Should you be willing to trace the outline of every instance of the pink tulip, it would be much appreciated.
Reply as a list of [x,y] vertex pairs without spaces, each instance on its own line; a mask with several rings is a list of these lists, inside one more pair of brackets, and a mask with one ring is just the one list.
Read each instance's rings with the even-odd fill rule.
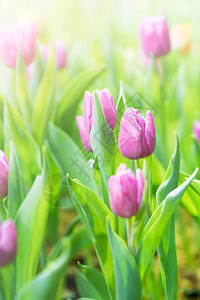
[[[57,64],[57,70],[65,68],[66,64],[67,52],[66,54],[66,49],[65,44],[59,41],[55,41],[54,44],[56,60]],[[50,45],[42,45],[42,51],[46,62],[48,61],[50,53]]]
[[6,156],[3,151],[0,150],[0,199],[6,197],[7,195],[8,184],[8,180],[9,164]]
[[109,192],[110,196],[110,205],[115,214],[121,217],[126,218],[130,218],[135,215],[136,215],[140,207],[141,202],[144,188],[144,180],[141,169],[136,169],[136,177],[130,168],[128,170],[125,164],[120,164],[115,175],[111,176],[108,181]]
[[195,120],[193,124],[193,132],[195,136],[195,137],[197,140],[200,146],[200,122],[197,120]]
[[20,48],[26,64],[27,65],[31,64],[35,57],[36,51],[36,40],[37,30],[35,21],[30,22],[26,21],[21,22],[13,23],[8,24],[0,30],[0,53],[2,58],[4,62],[8,67],[15,68],[16,66],[18,49]]
[[[99,98],[105,118],[112,130],[115,128],[116,122],[116,110],[112,95],[108,89],[106,88],[105,88],[101,91],[96,91],[97,95]],[[83,113],[84,121],[86,129],[87,129],[89,133],[91,129],[93,124],[93,116],[94,96],[94,91],[92,94],[88,91],[86,91],[84,97],[83,109]]]
[[156,142],[156,138],[154,122],[153,116],[151,112],[152,111],[148,111],[146,115],[146,119],[143,118],[139,111],[131,107],[126,110],[122,117],[120,125],[118,142],[118,146],[121,154],[125,157],[131,159],[138,159],[150,156],[153,152],[155,148]]
[[164,16],[146,16],[148,17],[143,17],[143,18],[140,24],[140,38],[142,47],[145,54],[149,56],[152,55],[155,57],[158,57],[163,56],[169,53],[170,49],[170,39],[169,32],[166,20]]
[[84,124],[84,120],[83,117],[79,116],[76,117],[77,126],[78,126],[81,139],[82,144],[85,150],[89,152],[92,152],[92,148],[90,142],[90,134],[86,129]]
[[13,221],[11,220],[7,220],[1,224],[0,222],[0,267],[6,266],[7,265],[11,263],[15,258],[17,250],[17,234],[16,227]]

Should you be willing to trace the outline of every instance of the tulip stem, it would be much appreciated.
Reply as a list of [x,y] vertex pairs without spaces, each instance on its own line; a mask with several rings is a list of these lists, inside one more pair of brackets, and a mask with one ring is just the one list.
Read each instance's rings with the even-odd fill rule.
[[131,217],[130,219],[126,219],[127,233],[127,237],[129,251],[130,250],[133,254],[134,250],[133,245],[132,230],[132,222]]
[[140,167],[139,162],[139,160],[135,160],[135,170],[139,168]]

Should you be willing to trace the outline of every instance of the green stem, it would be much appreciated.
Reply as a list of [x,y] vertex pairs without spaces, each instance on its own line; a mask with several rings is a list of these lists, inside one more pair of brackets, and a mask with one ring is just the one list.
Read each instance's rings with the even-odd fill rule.
[[133,253],[134,251],[133,244],[133,240],[132,225],[132,220],[130,219],[126,219],[127,231],[127,236],[128,246],[129,250]]

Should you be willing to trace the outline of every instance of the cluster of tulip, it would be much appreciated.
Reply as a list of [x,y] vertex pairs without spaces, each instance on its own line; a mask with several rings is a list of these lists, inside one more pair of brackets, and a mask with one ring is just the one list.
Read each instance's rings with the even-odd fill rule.
[[[16,23],[11,23],[2,28],[0,32],[0,53],[1,57],[6,65],[11,68],[16,68],[17,57],[18,53],[18,48],[21,49],[26,66],[29,67],[35,58],[36,52],[37,25],[35,21],[31,22],[20,21]],[[56,56],[57,68],[60,69],[64,68],[66,65],[66,52],[65,45],[59,41],[55,41],[54,44],[55,52]],[[45,61],[48,61],[50,49],[50,45],[45,45],[41,44],[41,50],[43,54]],[[27,72],[29,76],[29,69],[28,67]]]
[[[43,144],[47,145],[49,165],[61,173],[70,173],[65,183],[70,190],[73,197],[75,207],[88,228],[103,272],[103,286],[108,295],[107,299],[115,299],[115,293],[118,299],[122,299],[121,295],[127,292],[125,299],[130,299],[130,291],[136,290],[133,299],[141,299],[141,284],[143,280],[157,247],[160,254],[160,261],[164,275],[168,267],[164,260],[171,256],[176,270],[176,250],[173,246],[175,242],[175,233],[173,225],[173,218],[174,212],[183,194],[197,173],[197,170],[185,181],[178,187],[180,166],[180,153],[178,137],[174,156],[172,156],[171,165],[166,174],[166,179],[157,189],[157,193],[152,197],[151,175],[152,169],[152,161],[147,159],[154,152],[156,145],[156,132],[152,110],[147,110],[145,117],[143,111],[127,105],[124,94],[121,94],[116,105],[111,92],[106,88],[90,93],[85,86],[85,82],[91,83],[91,77],[95,79],[100,72],[95,71],[93,75],[89,74],[84,83],[73,81],[72,86],[73,92],[68,88],[61,96],[62,103],[58,101],[55,111],[63,117],[62,121],[57,122],[58,116],[52,116],[49,107],[54,105],[50,101],[58,96],[53,91],[46,96],[44,105],[35,105],[30,110],[36,118],[30,122],[32,127],[27,129],[24,120],[20,118],[17,105],[13,108],[20,129],[17,131],[24,133],[14,145],[19,145],[24,137],[28,136],[29,149],[33,148],[35,157],[29,165],[34,166],[36,160],[40,160],[38,169],[31,175],[25,190],[26,198],[21,201],[16,209],[26,213],[30,207],[22,204],[29,198],[33,199],[34,215],[32,219],[37,218],[39,213],[44,214],[42,233],[36,246],[37,260],[32,259],[30,268],[34,269],[30,276],[25,266],[25,273],[23,281],[18,274],[18,289],[22,295],[29,295],[29,291],[34,294],[34,288],[38,282],[34,278],[37,271],[33,262],[38,263],[43,240],[45,241],[45,231],[50,207],[40,199],[45,183],[46,159],[42,148]],[[37,30],[35,22],[19,22],[15,24],[9,24],[0,30],[0,55],[5,64],[11,68],[17,68],[20,50],[22,54],[27,74],[31,79],[31,65],[37,54],[36,36]],[[165,16],[143,18],[140,25],[140,38],[144,58],[148,65],[152,58],[158,59],[168,54],[171,48],[170,36]],[[69,106],[80,87],[83,97],[83,115],[75,117],[83,147],[95,159],[92,167],[86,170],[94,182],[87,186],[86,181],[69,161],[78,147],[72,138],[61,124],[78,108],[79,100],[75,101],[75,107]],[[0,223],[0,268],[9,265],[19,253],[18,240],[22,241],[25,231],[17,232],[18,227],[12,219],[5,217],[4,222]],[[57,274],[63,279],[63,271],[62,266],[66,267],[66,252],[72,258],[68,245],[72,242],[66,241],[62,243],[58,242],[58,246],[51,256],[58,259],[58,263],[42,269],[43,275],[38,279],[45,281],[48,290],[43,299],[51,294],[51,286],[48,282],[54,282],[53,290],[57,288]],[[0,204],[3,203],[3,209],[7,208],[7,196],[9,196],[10,172],[9,163],[6,154],[13,139],[9,137],[4,152],[0,150]],[[50,45],[40,45],[40,50],[47,65],[50,60],[55,58],[58,71],[66,66],[66,53],[65,46],[60,42],[54,42],[55,57],[50,55]],[[171,293],[172,280],[167,277],[165,291],[169,300],[171,294],[177,294],[177,282],[175,282]],[[200,121],[194,120],[193,131],[196,141],[200,144]],[[48,86],[47,72],[55,82],[51,72],[54,68],[47,67],[44,84],[38,85],[39,95],[43,95],[39,88]],[[127,265],[127,282],[122,281],[120,275],[125,271],[121,268],[120,259]],[[45,125],[42,122],[41,137],[36,124],[43,117]],[[109,140],[104,148],[105,134],[104,129],[108,130]],[[172,243],[168,246],[169,240],[165,241],[168,231],[164,232],[167,226]],[[5,102],[4,114],[11,118],[8,113],[9,105]],[[20,226],[28,226],[23,215]],[[51,268],[54,268],[54,280],[49,276]],[[85,156],[81,153],[78,161],[86,161]],[[118,108],[123,101],[123,113],[119,113]],[[162,248],[164,242],[167,246],[167,255]],[[69,101],[64,101],[67,94],[72,95]],[[68,252],[61,251],[61,247],[67,246]],[[35,254],[30,251],[27,261]],[[109,159],[101,161],[100,154]],[[22,156],[20,164],[26,167]],[[26,182],[19,172],[18,177]],[[76,176],[81,182],[71,179]],[[21,253],[24,248],[21,241]],[[34,198],[36,189],[37,191],[36,200]],[[85,233],[84,242],[88,239]],[[59,191],[62,195],[62,186]],[[52,188],[48,186],[51,194]],[[124,244],[126,240],[129,247]],[[121,283],[123,292],[119,287]],[[107,151],[107,145],[111,153]],[[24,154],[24,148],[20,154]],[[31,225],[38,223],[33,221]],[[45,171],[39,175],[41,170]]]
[[[151,111],[147,111],[146,119],[142,117],[138,110],[130,107],[124,113],[121,119],[119,131],[118,145],[120,153],[127,158],[133,160],[144,158],[150,156],[154,151],[156,144],[156,137],[153,116]],[[126,165],[121,164],[118,169],[115,175],[109,177],[110,205],[113,211],[119,216],[129,218],[135,215],[139,209],[142,197],[144,186],[144,179],[140,169],[136,169],[136,177],[130,169],[126,170]],[[83,105],[83,117],[79,116],[76,118],[77,124],[79,128],[81,140],[86,151],[92,151],[92,147],[90,141],[90,132],[93,124],[94,104],[94,99],[95,91],[91,95],[87,90],[85,93]],[[106,120],[111,129],[114,130],[116,123],[116,110],[112,95],[109,90],[105,88],[101,91],[97,91],[96,94],[97,94]]]

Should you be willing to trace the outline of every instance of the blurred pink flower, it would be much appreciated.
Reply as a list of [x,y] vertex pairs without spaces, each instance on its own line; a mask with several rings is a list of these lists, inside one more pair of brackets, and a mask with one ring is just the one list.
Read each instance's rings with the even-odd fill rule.
[[[55,41],[54,44],[55,52],[57,67],[58,70],[65,68],[67,59],[67,55],[66,48],[65,44],[59,41]],[[50,52],[50,45],[42,45],[42,47],[41,48],[46,62],[48,61]]]
[[0,199],[1,199],[7,196],[8,184],[8,180],[9,164],[7,158],[5,154],[1,149],[0,151]]
[[11,220],[7,220],[1,224],[0,222],[0,267],[6,266],[7,265],[11,263],[15,258],[17,250],[17,232],[16,227],[13,221]]
[[142,48],[144,52],[147,56],[153,55],[154,57],[158,57],[163,56],[169,53],[170,49],[170,39],[169,32],[166,20],[164,16],[147,16],[142,18],[142,20],[140,24],[140,37]]
[[198,120],[194,120],[193,127],[193,132],[197,141],[198,141],[198,142],[200,146],[200,122]]
[[9,67],[14,68],[16,67],[17,57],[19,46],[21,50],[26,64],[27,66],[34,60],[36,52],[36,41],[37,29],[35,20],[31,22],[25,21],[21,21],[16,23],[10,23],[3,27],[0,31],[0,51],[1,57],[6,65]]

